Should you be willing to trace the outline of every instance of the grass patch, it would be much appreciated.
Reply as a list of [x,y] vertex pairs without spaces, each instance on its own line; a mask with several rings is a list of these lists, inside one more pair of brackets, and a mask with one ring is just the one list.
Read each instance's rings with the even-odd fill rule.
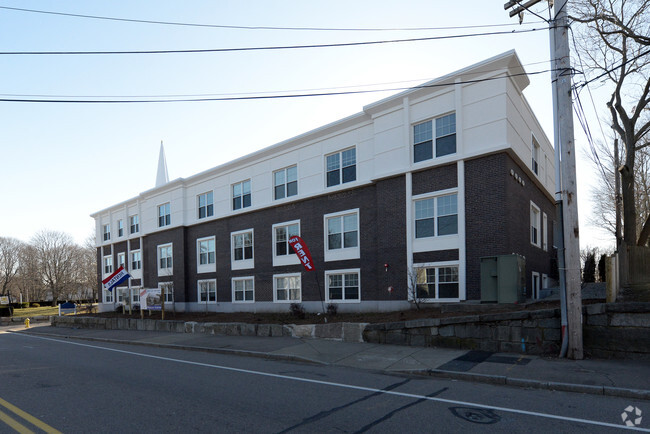
[[15,317],[24,317],[41,316],[41,315],[45,316],[58,315],[58,306],[45,306],[47,307],[29,308],[15,308],[13,315]]

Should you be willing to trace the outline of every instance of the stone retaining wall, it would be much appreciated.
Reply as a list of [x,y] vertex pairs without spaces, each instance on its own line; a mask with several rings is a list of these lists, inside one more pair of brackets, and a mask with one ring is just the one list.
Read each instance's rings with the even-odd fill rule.
[[601,358],[631,358],[650,359],[650,302],[631,302],[629,303],[614,303],[600,304],[587,306],[584,310],[586,314],[583,329],[583,333],[585,352],[591,356]]

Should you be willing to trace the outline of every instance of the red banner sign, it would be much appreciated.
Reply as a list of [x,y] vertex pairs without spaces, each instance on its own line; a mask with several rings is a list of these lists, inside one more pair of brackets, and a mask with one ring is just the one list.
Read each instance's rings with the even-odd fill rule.
[[311,255],[305,242],[298,236],[292,236],[288,241],[290,246],[291,246],[303,265],[306,271],[314,271],[314,266],[313,261]]

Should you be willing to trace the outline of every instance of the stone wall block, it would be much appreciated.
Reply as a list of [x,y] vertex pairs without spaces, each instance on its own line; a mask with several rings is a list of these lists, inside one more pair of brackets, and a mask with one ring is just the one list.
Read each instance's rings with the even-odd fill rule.
[[633,327],[641,327],[650,328],[650,313],[616,313],[611,315],[610,325],[614,326]]

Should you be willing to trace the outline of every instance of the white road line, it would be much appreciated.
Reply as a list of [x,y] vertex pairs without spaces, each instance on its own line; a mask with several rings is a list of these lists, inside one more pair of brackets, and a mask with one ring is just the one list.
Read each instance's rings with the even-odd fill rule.
[[378,393],[415,399],[432,401],[451,404],[470,406],[536,417],[608,427],[646,432],[650,432],[650,429],[638,427],[631,427],[621,424],[616,424],[584,419],[516,409],[489,405],[465,401],[460,401],[414,394],[332,382],[257,371],[205,363],[190,361],[110,348],[99,346],[27,334],[20,334],[22,336],[84,347],[125,354],[154,359],[204,367],[229,371],[269,377],[301,382]]

